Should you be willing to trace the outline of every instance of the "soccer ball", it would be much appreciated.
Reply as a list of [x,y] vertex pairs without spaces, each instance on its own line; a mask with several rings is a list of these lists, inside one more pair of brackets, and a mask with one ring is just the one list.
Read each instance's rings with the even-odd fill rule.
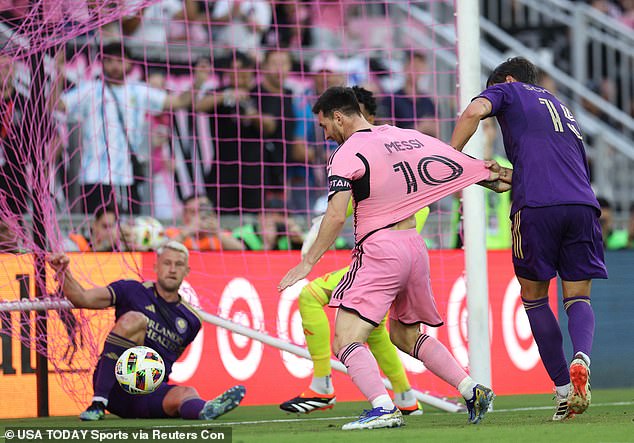
[[132,227],[134,235],[134,240],[136,248],[140,250],[153,250],[159,248],[166,239],[163,226],[159,221],[152,217],[146,216],[142,216],[134,218],[134,223]]
[[158,388],[162,382],[165,374],[165,366],[162,357],[154,350],[148,347],[142,346],[137,346],[128,349],[121,355],[117,361],[115,368],[115,375],[118,382],[124,391],[130,394],[147,394],[152,392]]

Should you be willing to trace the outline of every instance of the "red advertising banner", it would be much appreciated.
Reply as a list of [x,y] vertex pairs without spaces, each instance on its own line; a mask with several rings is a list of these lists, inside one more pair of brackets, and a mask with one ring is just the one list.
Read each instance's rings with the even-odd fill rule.
[[[192,258],[192,272],[187,280],[191,284],[200,300],[216,300],[215,311],[201,302],[206,311],[300,345],[305,343],[296,299],[301,289],[299,284],[279,295],[275,289],[279,279],[300,259],[296,253],[267,253],[265,260],[259,253],[228,255],[201,254]],[[230,385],[241,382],[248,388],[245,404],[275,404],[297,395],[308,386],[312,372],[311,362],[261,344],[255,341],[208,324],[183,358],[183,365],[176,365],[172,379],[196,387],[203,396],[213,396]],[[541,363],[520,298],[519,284],[513,274],[510,251],[490,251],[488,259],[492,384],[498,394],[542,393],[550,392],[552,385]],[[463,251],[430,251],[433,286],[439,309],[446,325],[439,328],[426,328],[426,333],[434,336],[444,343],[463,366],[468,367],[467,315]],[[427,371],[421,363],[401,353],[413,387],[444,396],[457,396],[457,391]],[[320,261],[309,278],[316,278],[322,274],[345,266],[350,258],[348,252],[330,252]],[[334,379],[338,400],[362,400],[361,394],[345,374],[335,374]],[[556,285],[551,286],[551,307],[557,312]],[[208,277],[207,268],[216,268],[213,279]],[[326,308],[330,319],[334,318],[334,309]],[[144,260],[144,270],[149,270],[152,263]],[[198,259],[202,260],[200,268],[196,266]]]
[[[192,253],[185,294],[206,311],[265,333],[304,346],[303,330],[297,304],[301,282],[280,294],[276,289],[278,281],[299,259],[299,252],[240,253]],[[205,323],[199,335],[174,367],[171,382],[194,386],[203,398],[210,398],[232,385],[240,383],[247,387],[244,405],[278,404],[300,393],[308,386],[312,372],[311,362],[210,324]],[[492,385],[498,395],[551,392],[552,385],[541,363],[520,298],[519,285],[513,274],[510,251],[489,251],[488,260]],[[433,285],[438,308],[446,324],[439,328],[426,328],[426,332],[443,342],[463,366],[468,367],[467,315],[463,252],[458,250],[430,251]],[[129,255],[118,254],[71,254],[72,266],[84,285],[104,284],[122,278],[134,278],[137,273],[144,279],[153,279],[154,253]],[[35,416],[35,375],[20,364],[20,344],[17,337],[5,337],[1,344],[10,346],[11,352],[2,353],[12,359],[0,364],[0,397],[34,397],[19,411],[13,406],[4,410],[0,401],[0,418]],[[429,372],[421,363],[404,354],[400,354],[414,388],[443,396],[459,396],[455,390]],[[76,414],[84,405],[76,405],[61,388],[65,377],[90,377],[90,365],[84,365],[82,373],[52,377],[50,399],[52,415]],[[334,251],[326,254],[308,278],[314,278],[347,265],[350,259],[348,251]],[[334,383],[339,401],[362,400],[362,396],[346,375],[334,373]],[[33,272],[25,258],[5,256],[1,256],[4,269],[10,274],[28,274]],[[101,349],[101,339],[108,331],[103,326],[111,322],[112,310],[107,310],[92,322],[101,326],[94,333]],[[551,285],[551,307],[557,312],[556,285]],[[16,288],[0,297],[4,300],[15,299]],[[334,319],[334,309],[325,308],[330,318]],[[86,392],[75,397],[90,398],[90,392]]]

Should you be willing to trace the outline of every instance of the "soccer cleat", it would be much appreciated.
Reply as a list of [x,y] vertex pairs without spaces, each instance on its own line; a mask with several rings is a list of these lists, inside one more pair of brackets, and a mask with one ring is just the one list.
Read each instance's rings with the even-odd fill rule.
[[472,398],[466,401],[467,411],[469,415],[468,421],[473,424],[478,424],[484,417],[489,408],[492,403],[495,396],[492,390],[478,383],[473,389],[473,394]]
[[417,401],[416,404],[411,406],[405,407],[407,406],[399,406],[397,405],[398,408],[404,416],[414,416],[423,415],[423,410],[419,403]]
[[245,396],[246,390],[244,386],[240,385],[236,385],[212,400],[207,401],[199,414],[199,419],[204,420],[212,420],[236,408]]
[[381,407],[377,407],[369,410],[364,410],[360,417],[356,420],[343,425],[341,430],[373,429],[399,427],[404,425],[403,415],[399,409],[395,406],[392,410],[388,410]]
[[574,358],[570,366],[571,391],[568,400],[570,410],[576,414],[582,414],[589,407],[591,400],[590,375],[590,370],[584,359],[579,358]]
[[552,418],[553,421],[561,421],[573,418],[575,413],[570,410],[568,396],[564,397],[561,397],[557,395],[555,397],[555,412]]
[[309,413],[313,411],[332,409],[336,401],[335,394],[325,394],[317,393],[309,388],[307,391],[279,405],[282,410],[292,413]]
[[105,407],[104,403],[97,401],[93,401],[91,405],[84,411],[79,415],[80,420],[85,421],[97,421],[105,418]]

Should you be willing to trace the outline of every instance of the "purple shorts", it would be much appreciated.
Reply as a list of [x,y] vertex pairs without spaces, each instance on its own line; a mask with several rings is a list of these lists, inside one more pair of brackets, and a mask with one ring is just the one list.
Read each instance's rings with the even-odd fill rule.
[[116,383],[110,392],[108,399],[107,410],[112,413],[122,418],[167,418],[168,416],[163,409],[163,401],[168,392],[176,386],[164,382],[152,393],[144,395],[131,395],[126,392]]
[[516,275],[529,280],[538,281],[548,281],[558,274],[563,281],[580,281],[598,278],[603,279],[607,278],[607,271],[605,266],[602,236],[597,209],[586,205],[562,205],[543,207],[526,207],[512,215],[513,262]]

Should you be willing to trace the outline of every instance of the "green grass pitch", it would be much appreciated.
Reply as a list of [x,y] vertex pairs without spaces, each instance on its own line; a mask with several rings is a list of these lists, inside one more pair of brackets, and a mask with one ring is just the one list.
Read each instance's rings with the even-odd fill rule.
[[[466,414],[446,413],[425,405],[424,416],[406,417],[406,426],[396,429],[353,431],[340,431],[341,425],[355,418],[363,409],[368,407],[368,403],[338,403],[333,410],[298,416],[284,413],[275,406],[261,406],[241,407],[213,422],[206,422],[205,426],[231,426],[233,434],[232,443],[245,442],[281,443],[288,442],[322,443],[335,442],[393,442],[397,443],[412,442],[496,442],[529,443],[544,442],[615,443],[634,442],[634,388],[613,390],[597,390],[593,392],[592,405],[586,413],[566,422],[558,423],[550,421],[554,408],[551,395],[500,396],[495,399],[495,410],[487,415],[484,421],[478,425],[466,424]],[[58,417],[39,419],[24,419],[0,420],[0,429],[9,426],[79,427],[96,427],[114,429],[137,427],[149,428],[171,426],[181,427],[185,430],[192,426],[202,426],[204,423],[177,419],[149,420],[124,420],[110,415],[105,420],[95,423],[82,423],[75,417]]]

